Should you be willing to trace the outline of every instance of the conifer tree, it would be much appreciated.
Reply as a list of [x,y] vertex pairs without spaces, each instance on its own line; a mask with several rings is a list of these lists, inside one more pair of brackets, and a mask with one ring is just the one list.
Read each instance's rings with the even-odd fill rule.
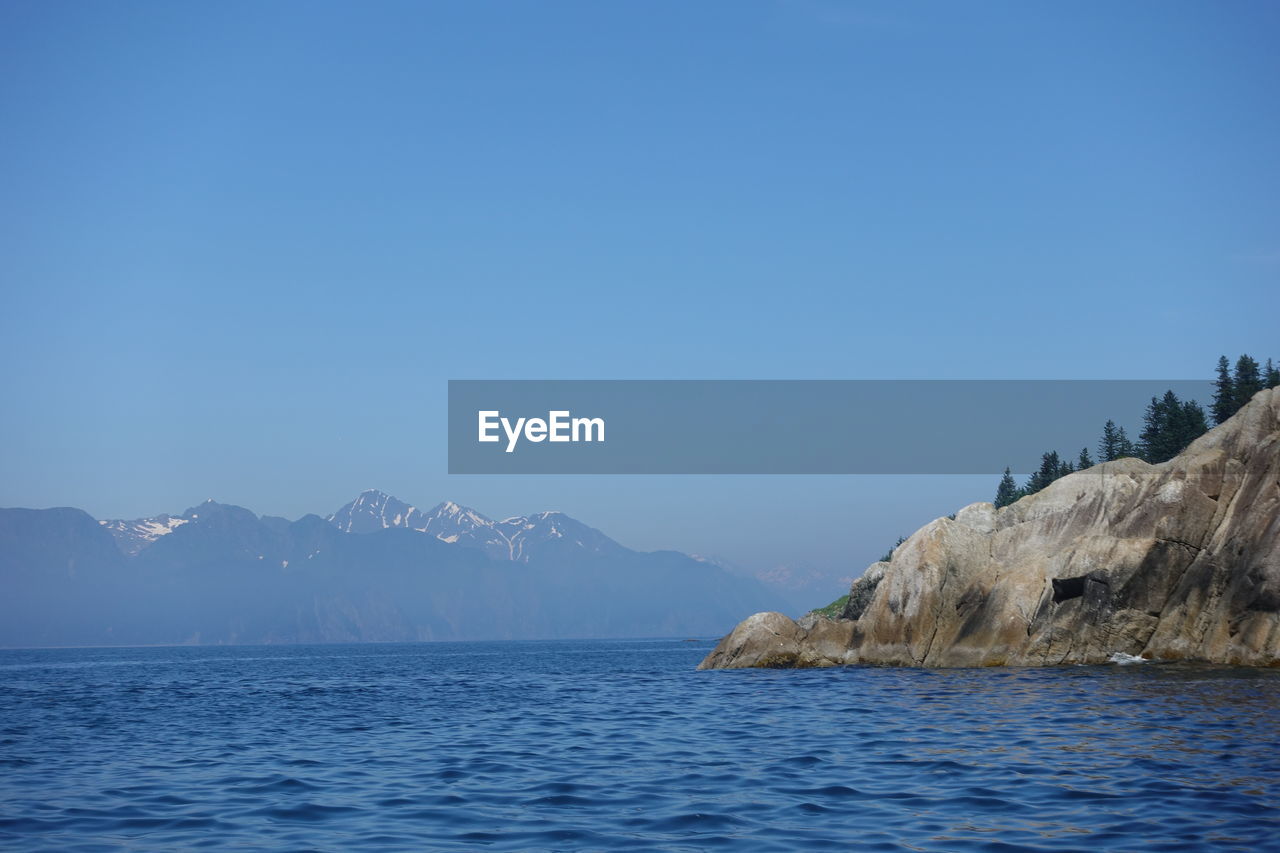
[[1215,424],[1220,424],[1226,421],[1236,411],[1235,400],[1235,388],[1230,372],[1228,360],[1225,355],[1219,358],[1217,366],[1217,377],[1211,410]]
[[1098,453],[1101,461],[1108,462],[1117,459],[1121,454],[1121,437],[1123,433],[1123,428],[1117,428],[1113,420],[1108,420],[1104,426],[1102,437],[1098,446]]
[[[1202,406],[1194,400],[1181,401],[1171,389],[1161,397],[1152,397],[1144,415],[1144,427],[1136,444],[1129,439],[1124,428],[1108,419],[1097,447],[1098,462],[1108,462],[1127,457],[1138,456],[1152,463],[1164,462],[1179,454],[1193,441],[1209,430],[1209,417]],[[1256,393],[1264,388],[1280,387],[1280,373],[1272,359],[1268,359],[1264,368],[1246,353],[1237,360],[1233,372],[1225,355],[1218,359],[1214,395],[1210,410],[1213,422],[1219,424],[1228,419]],[[1040,491],[1059,478],[1096,465],[1088,447],[1084,447],[1075,461],[1062,460],[1056,450],[1043,453],[1040,468],[1030,476],[1023,487],[1018,487],[1010,468],[1006,468],[997,488],[994,503],[997,508],[1008,506],[1020,498]]]
[[1183,403],[1176,436],[1178,448],[1176,452],[1180,453],[1196,439],[1208,431],[1209,427],[1204,409],[1195,400],[1188,400]]
[[1162,398],[1152,398],[1144,418],[1144,427],[1139,443],[1142,459],[1153,464],[1169,460],[1186,448],[1193,440],[1207,431],[1208,425],[1203,408],[1193,400],[1181,401],[1173,391],[1169,389]]
[[1137,449],[1133,443],[1128,437],[1124,427],[1118,428],[1118,455],[1116,458],[1137,457]]
[[1023,492],[1018,488],[1009,468],[1007,466],[997,488],[994,504],[997,509],[1012,504],[1022,496]]
[[905,542],[905,537],[899,536],[897,541],[881,558],[879,562],[890,562],[894,553],[898,547]]
[[1050,451],[1042,454],[1042,463],[1040,469],[1031,475],[1024,489],[1025,494],[1033,494],[1041,490],[1064,474],[1063,465],[1057,451]]
[[1139,446],[1141,458],[1152,464],[1168,461],[1176,452],[1171,450],[1173,426],[1172,422],[1181,408],[1181,404],[1172,390],[1168,390],[1162,398],[1152,397],[1144,416],[1144,428],[1139,437]]
[[1237,361],[1233,378],[1235,405],[1233,414],[1249,402],[1253,396],[1264,387],[1258,364],[1255,360],[1246,354],[1241,356]]
[[1136,456],[1136,450],[1123,427],[1117,427],[1113,420],[1108,420],[1104,426],[1103,434],[1098,446],[1099,462],[1109,462],[1120,458]]
[[1280,387],[1280,369],[1273,365],[1272,359],[1268,357],[1264,374],[1265,384],[1267,388],[1271,388]]

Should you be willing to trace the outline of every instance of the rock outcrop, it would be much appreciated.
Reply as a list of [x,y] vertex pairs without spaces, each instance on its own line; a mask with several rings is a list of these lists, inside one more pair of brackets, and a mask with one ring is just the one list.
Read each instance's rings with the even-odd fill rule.
[[780,613],[759,613],[742,622],[708,655],[698,668],[826,666],[862,663],[945,667],[1101,663],[1118,654],[1157,660],[1195,660],[1244,665],[1280,665],[1280,388],[1260,392],[1230,420],[1202,436],[1176,458],[1156,466],[1127,457],[1060,478],[1040,492],[1000,509],[979,502],[921,528],[894,550],[890,562],[874,564],[853,586],[841,619],[810,617],[798,624]]

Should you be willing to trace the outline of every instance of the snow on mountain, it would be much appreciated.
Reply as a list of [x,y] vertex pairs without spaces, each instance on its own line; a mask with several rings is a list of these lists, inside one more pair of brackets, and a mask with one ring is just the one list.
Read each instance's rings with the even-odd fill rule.
[[534,555],[541,556],[552,551],[563,556],[583,553],[594,556],[619,553],[629,551],[602,533],[558,511],[548,511],[532,515],[509,518],[494,524],[494,530],[505,539],[509,547],[508,559],[527,562]]
[[170,533],[178,527],[189,522],[188,518],[175,515],[161,514],[153,517],[129,520],[119,519],[100,520],[99,524],[107,529],[115,539],[120,550],[129,557],[135,555],[161,537]]
[[436,506],[425,515],[426,523],[419,529],[445,542],[478,549],[497,559],[510,559],[511,546],[503,532],[497,529],[493,520],[472,509],[447,501]]
[[345,533],[367,533],[382,529],[400,527],[425,531],[428,521],[426,515],[416,508],[378,490],[368,489],[326,519]]
[[[163,513],[152,517],[131,520],[117,519],[98,520],[98,524],[110,532],[115,539],[118,547],[126,556],[135,556],[159,540],[185,525],[197,522],[199,527],[206,527],[211,523],[216,524],[231,517],[240,521],[258,518],[250,511],[241,507],[219,504],[211,498],[201,504],[189,508],[180,514]],[[289,524],[283,519],[274,519],[263,516],[263,522]]]
[[720,568],[735,574],[746,575],[750,574],[750,571],[731,561],[726,558],[716,555],[693,553],[688,556],[696,561]]
[[[74,508],[0,510],[0,646],[309,643],[446,640],[557,639],[592,637],[702,637],[722,634],[742,613],[777,610],[777,598],[756,581],[731,576],[672,551],[630,552],[560,513],[541,513],[493,522],[446,503],[429,523],[468,526],[507,550],[508,560],[493,560],[479,550],[406,529],[378,529],[368,534],[349,534],[314,514],[289,522],[236,506],[206,503],[189,510],[190,520],[130,557],[123,556],[107,526]],[[618,548],[617,556],[593,556],[587,547]],[[153,527],[141,520],[137,528],[148,537],[169,525]]]
[[560,512],[544,512],[496,521],[470,508],[446,501],[425,512],[378,490],[366,490],[355,499],[328,517],[328,521],[346,533],[367,533],[388,528],[406,528],[426,533],[448,543],[481,550],[492,558],[526,562],[533,556],[554,555],[564,557],[623,553],[629,551],[600,532]]

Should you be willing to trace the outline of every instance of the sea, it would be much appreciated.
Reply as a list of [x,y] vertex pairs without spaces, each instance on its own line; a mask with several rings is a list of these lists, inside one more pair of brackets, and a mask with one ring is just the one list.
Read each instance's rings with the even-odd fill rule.
[[1125,850],[1280,849],[1280,671],[1170,664],[943,670],[865,667],[801,670],[695,671],[711,640],[646,640],[0,650],[0,848],[7,850],[427,850],[468,851]]

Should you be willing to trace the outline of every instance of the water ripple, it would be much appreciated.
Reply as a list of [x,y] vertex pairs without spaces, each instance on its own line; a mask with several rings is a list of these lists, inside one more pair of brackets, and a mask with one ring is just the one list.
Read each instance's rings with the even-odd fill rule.
[[668,641],[586,642],[356,646],[2,651],[0,660],[0,848],[58,850],[216,848],[444,850],[719,850],[783,851],[832,846],[874,850],[1127,849],[1261,849],[1273,843],[1280,821],[1280,672],[1161,665],[954,671],[859,668],[806,671],[694,672],[709,644]]

